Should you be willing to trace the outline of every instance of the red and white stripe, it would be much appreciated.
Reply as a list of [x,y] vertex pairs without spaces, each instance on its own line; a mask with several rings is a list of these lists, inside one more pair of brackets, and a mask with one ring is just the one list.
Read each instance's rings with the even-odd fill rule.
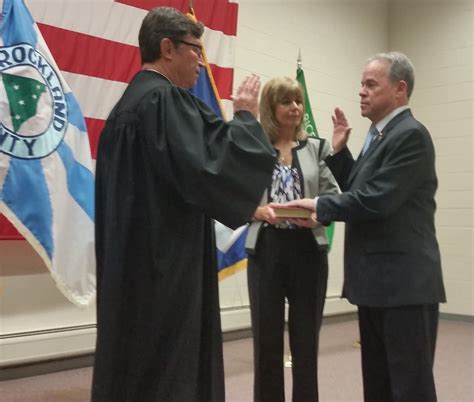
[[[49,0],[25,0],[57,63],[80,105],[85,116],[94,157],[100,132],[110,111],[132,77],[140,69],[140,57],[138,47],[138,31],[145,14],[152,8],[159,6],[172,6],[184,12],[188,11],[190,2],[186,0],[96,0],[92,1],[70,0],[57,1]],[[197,18],[206,26],[203,40],[207,55],[222,102],[228,111],[233,82],[234,46],[236,36],[238,5],[235,1],[221,0],[194,0],[193,5]]]

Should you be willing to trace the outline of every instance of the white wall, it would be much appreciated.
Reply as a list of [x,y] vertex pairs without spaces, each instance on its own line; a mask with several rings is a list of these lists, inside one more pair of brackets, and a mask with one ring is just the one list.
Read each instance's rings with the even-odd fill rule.
[[[472,192],[473,188],[472,149],[473,124],[472,95],[472,1],[400,0],[354,0],[274,1],[240,0],[235,85],[251,71],[261,75],[263,81],[278,75],[295,76],[298,51],[301,47],[304,69],[314,115],[320,136],[330,138],[331,112],[336,105],[345,110],[353,128],[350,146],[356,151],[360,148],[369,123],[359,116],[358,91],[362,67],[368,56],[380,51],[396,49],[407,53],[413,60],[417,69],[417,81],[412,103],[415,115],[428,126],[435,140],[440,188],[438,195],[437,228],[443,255],[444,273],[449,302],[441,308],[448,313],[473,315],[472,272]],[[0,242],[0,337],[0,366],[30,360],[89,352],[93,350],[95,331],[93,327],[95,320],[94,309],[81,310],[70,303],[60,294],[34,251],[25,242]],[[248,305],[245,271],[221,282],[221,304],[223,309],[223,330],[249,326]],[[330,275],[325,315],[353,310],[348,303],[338,299],[342,282],[342,260],[343,224],[337,224],[335,242],[330,257]]]
[[95,340],[95,306],[88,309],[80,309],[68,301],[56,287],[51,277],[40,258],[26,241],[0,241],[0,366],[21,363],[34,360],[90,353],[94,346]]
[[473,253],[473,139],[474,135],[473,110],[473,0],[402,1],[394,1],[389,10],[389,48],[403,50],[414,62],[416,69],[416,82],[413,98],[411,103],[415,116],[427,126],[433,136],[437,157],[437,170],[439,181],[439,189],[437,195],[438,210],[436,215],[437,233],[440,245],[448,303],[441,306],[441,311],[453,314],[474,315],[473,279],[472,272],[474,266]]

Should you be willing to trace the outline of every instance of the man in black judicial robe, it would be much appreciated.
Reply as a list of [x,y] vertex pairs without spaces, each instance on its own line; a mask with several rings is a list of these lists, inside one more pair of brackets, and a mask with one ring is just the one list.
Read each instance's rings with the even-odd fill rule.
[[184,89],[194,85],[202,65],[201,26],[170,7],[151,10],[143,21],[139,37],[143,68],[133,79],[109,117],[100,139],[97,160],[96,183],[96,240],[98,295],[97,317],[98,331],[92,394],[93,402],[222,402],[225,398],[215,247],[212,218],[232,227],[237,227],[250,219],[271,176],[275,155],[257,120],[259,81],[254,75],[243,82],[234,99],[235,119],[227,124],[213,114],[209,108]]

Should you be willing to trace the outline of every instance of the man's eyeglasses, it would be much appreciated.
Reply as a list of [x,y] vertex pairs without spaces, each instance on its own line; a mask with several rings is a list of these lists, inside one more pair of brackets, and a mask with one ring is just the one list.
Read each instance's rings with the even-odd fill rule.
[[186,40],[177,39],[179,40],[175,40],[175,42],[184,44],[192,47],[193,50],[199,58],[202,58],[203,56],[203,46],[201,45],[185,41]]

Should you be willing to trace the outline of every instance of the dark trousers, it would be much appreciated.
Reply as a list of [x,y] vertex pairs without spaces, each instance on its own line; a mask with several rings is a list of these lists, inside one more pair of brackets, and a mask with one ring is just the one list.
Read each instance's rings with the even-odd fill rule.
[[433,368],[439,313],[439,304],[434,304],[386,308],[358,307],[361,342],[364,395],[364,402],[433,402],[437,400],[433,375]]
[[318,402],[317,363],[319,335],[326,292],[328,275],[327,251],[318,251],[313,235],[309,229],[278,229],[269,227],[261,229],[255,254],[249,257],[248,272],[248,279],[254,346],[254,402],[281,402],[285,401],[284,388],[284,376],[283,357],[284,351],[285,297],[289,304],[289,336],[292,359],[293,389],[293,402]]

